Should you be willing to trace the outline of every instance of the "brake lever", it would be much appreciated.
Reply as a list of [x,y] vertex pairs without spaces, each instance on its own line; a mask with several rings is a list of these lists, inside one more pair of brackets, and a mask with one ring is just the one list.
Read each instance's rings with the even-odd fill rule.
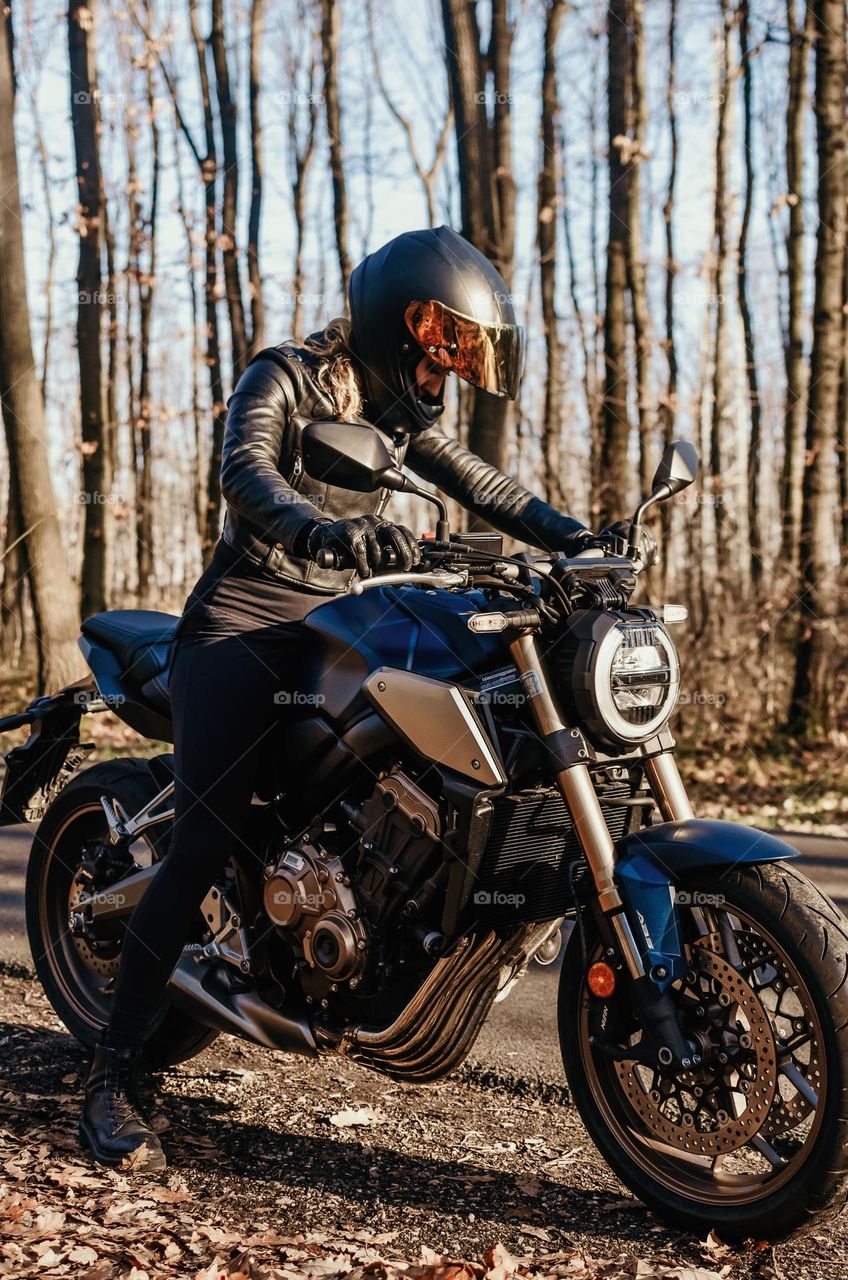
[[422,588],[443,588],[448,589],[467,586],[468,582],[468,572],[434,570],[422,572],[402,572],[377,575],[365,580],[360,579],[352,583],[348,589],[351,595],[360,595],[366,590],[379,586],[410,585]]

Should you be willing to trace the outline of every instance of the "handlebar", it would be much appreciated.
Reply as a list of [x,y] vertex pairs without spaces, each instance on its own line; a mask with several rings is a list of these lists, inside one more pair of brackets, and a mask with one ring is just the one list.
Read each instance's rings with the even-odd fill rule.
[[[371,587],[410,585],[421,587],[463,588],[478,583],[518,589],[522,565],[544,580],[556,566],[558,579],[564,583],[603,578],[612,572],[625,570],[634,575],[640,570],[627,556],[606,553],[599,547],[589,548],[569,558],[556,553],[523,556],[518,561],[513,557],[487,554],[481,558],[471,547],[464,547],[460,540],[444,543],[431,539],[423,539],[419,543],[424,558],[410,572],[392,571],[399,561],[392,547],[384,547],[382,566],[368,579],[355,579],[348,589],[357,596]],[[316,555],[316,563],[323,569],[353,568],[353,561],[340,548],[324,547]]]
[[[336,569],[353,568],[353,563],[337,549],[330,547],[324,547],[319,550],[316,556],[316,562],[319,568],[326,569]],[[382,568],[390,569],[396,566],[398,562],[396,553],[393,548],[385,546],[382,553]]]

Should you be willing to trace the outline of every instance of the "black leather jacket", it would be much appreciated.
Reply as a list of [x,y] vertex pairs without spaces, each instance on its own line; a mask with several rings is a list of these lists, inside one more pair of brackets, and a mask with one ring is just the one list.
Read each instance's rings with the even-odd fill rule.
[[[223,540],[288,586],[328,595],[344,590],[353,576],[349,570],[323,570],[305,556],[305,536],[310,522],[319,514],[335,519],[384,512],[392,491],[384,490],[371,494],[352,492],[311,479],[304,471],[300,446],[300,432],[309,421],[336,417],[332,403],[315,380],[316,357],[303,347],[288,343],[261,353],[245,370],[230,400],[222,454],[221,487],[227,504]],[[508,536],[547,550],[565,550],[584,529],[578,521],[563,515],[434,426],[396,446],[386,438],[399,466],[405,464],[416,474]]]

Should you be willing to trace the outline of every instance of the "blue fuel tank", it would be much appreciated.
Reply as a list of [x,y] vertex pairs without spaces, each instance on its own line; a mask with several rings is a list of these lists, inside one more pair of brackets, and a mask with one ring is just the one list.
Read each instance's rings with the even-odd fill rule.
[[494,607],[481,591],[454,593],[446,590],[403,587],[371,587],[360,595],[342,595],[313,610],[303,622],[309,637],[304,647],[305,670],[299,683],[307,694],[320,695],[321,716],[335,723],[346,722],[367,705],[360,688],[365,678],[380,666],[409,670],[438,680],[468,679],[511,663],[501,633],[477,634],[467,630],[467,619],[473,612]]

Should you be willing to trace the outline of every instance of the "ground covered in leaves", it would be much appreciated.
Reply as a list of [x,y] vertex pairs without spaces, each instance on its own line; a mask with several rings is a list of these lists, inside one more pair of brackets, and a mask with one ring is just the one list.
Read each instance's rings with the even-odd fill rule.
[[172,1165],[165,1173],[142,1179],[91,1165],[77,1147],[76,1124],[85,1061],[79,1047],[64,1033],[32,979],[5,973],[0,981],[0,1271],[13,1277],[83,1277],[87,1280],[262,1277],[296,1280],[341,1276],[506,1280],[508,1276],[663,1277],[668,1280],[838,1279],[848,1274],[848,1231],[841,1222],[773,1249],[755,1242],[739,1251],[668,1230],[623,1190],[593,1151],[560,1083],[503,1077],[484,1087],[485,1064],[476,1062],[450,1081],[423,1089],[397,1085],[339,1061],[306,1062],[221,1038],[199,1058],[160,1077],[151,1107]]

